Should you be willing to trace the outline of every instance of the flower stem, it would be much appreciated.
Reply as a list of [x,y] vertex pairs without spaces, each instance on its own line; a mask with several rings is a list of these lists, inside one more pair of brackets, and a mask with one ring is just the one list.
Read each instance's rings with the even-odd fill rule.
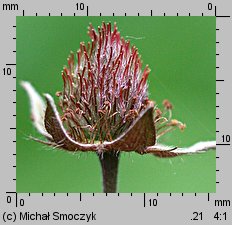
[[104,152],[103,154],[99,155],[99,159],[101,164],[103,181],[103,192],[106,193],[115,193],[117,190],[117,181],[118,167],[119,157],[119,153],[117,154],[113,151],[109,152]]

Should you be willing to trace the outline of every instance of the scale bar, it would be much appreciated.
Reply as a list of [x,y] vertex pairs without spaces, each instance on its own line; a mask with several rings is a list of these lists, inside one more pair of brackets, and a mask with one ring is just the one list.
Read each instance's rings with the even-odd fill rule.
[[215,145],[225,146],[229,146],[231,144],[229,143],[218,143]]
[[230,16],[215,16],[218,18],[230,18]]
[[146,207],[146,194],[145,192],[143,196],[144,200],[144,207]]

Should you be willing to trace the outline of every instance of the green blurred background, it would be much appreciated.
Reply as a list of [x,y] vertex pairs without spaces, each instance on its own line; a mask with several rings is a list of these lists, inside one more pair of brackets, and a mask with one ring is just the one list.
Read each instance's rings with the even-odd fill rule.
[[[216,64],[216,35],[215,31],[216,23],[215,17],[17,17],[17,192],[102,192],[100,165],[97,156],[93,153],[79,153],[71,154],[61,150],[56,150],[27,139],[29,135],[42,138],[37,132],[30,121],[29,101],[25,92],[18,83],[23,80],[30,81],[39,93],[49,93],[54,96],[56,102],[55,92],[62,89],[61,71],[71,50],[75,52],[78,48],[81,41],[89,41],[87,34],[87,27],[90,22],[96,27],[103,21],[117,22],[119,30],[125,39],[130,39],[132,44],[136,45],[142,57],[143,65],[149,64],[151,71],[149,79],[149,89],[150,99],[155,100],[160,106],[163,99],[169,99],[174,105],[173,117],[186,123],[187,127],[184,132],[176,131],[166,135],[161,141],[162,143],[184,147],[200,141],[215,140],[216,118],[215,106],[216,74],[215,68]],[[216,179],[215,171],[216,167],[215,156],[215,151],[210,151],[206,153],[169,159],[157,158],[151,155],[140,155],[133,153],[123,153],[120,158],[118,192],[216,192],[216,187],[215,183]]]

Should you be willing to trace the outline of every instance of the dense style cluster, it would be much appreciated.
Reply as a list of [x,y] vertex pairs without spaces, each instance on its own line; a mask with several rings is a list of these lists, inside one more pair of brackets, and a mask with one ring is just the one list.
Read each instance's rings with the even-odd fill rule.
[[115,23],[112,28],[110,23],[107,24],[103,22],[101,27],[96,31],[90,23],[88,30],[88,34],[92,41],[85,44],[80,42],[80,48],[75,54],[71,53],[68,59],[68,66],[63,69],[62,75],[64,86],[62,91],[56,93],[60,98],[60,104],[63,114],[61,118],[66,127],[68,134],[76,141],[83,143],[91,143],[108,141],[112,141],[129,128],[133,121],[148,104],[147,80],[150,70],[147,65],[142,71],[142,65],[138,50],[135,46],[131,46],[130,42],[124,40],[121,36]]

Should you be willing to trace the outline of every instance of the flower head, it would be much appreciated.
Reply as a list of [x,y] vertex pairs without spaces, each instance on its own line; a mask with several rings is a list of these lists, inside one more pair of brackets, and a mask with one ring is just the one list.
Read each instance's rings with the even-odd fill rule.
[[[141,154],[150,153],[163,157],[171,157],[187,153],[175,148],[165,147],[157,144],[157,140],[163,135],[176,128],[183,130],[186,125],[172,118],[172,113],[173,105],[167,100],[163,100],[163,110],[161,111],[153,102],[148,99],[148,86],[147,81],[150,70],[147,65],[142,70],[142,63],[137,48],[121,37],[116,25],[111,28],[111,23],[105,24],[103,21],[102,26],[95,30],[91,24],[88,29],[88,34],[92,41],[87,44],[80,43],[80,48],[75,54],[71,52],[68,58],[68,66],[62,70],[63,90],[56,93],[59,98],[59,105],[62,111],[62,115],[59,114],[53,99],[49,94],[45,94],[47,107],[40,96],[28,82],[21,82],[28,93],[32,104],[31,110],[34,124],[38,131],[50,141],[47,142],[34,138],[34,140],[70,151],[94,151],[98,152],[115,151],[134,151]],[[199,151],[198,148],[192,151]]]
[[92,151],[98,154],[102,169],[103,187],[103,192],[116,192],[117,181],[118,163],[119,158],[117,153],[122,151],[127,152],[135,151],[140,154],[151,153],[159,157],[174,157],[179,155],[200,152],[216,147],[216,141],[198,143],[188,148],[169,147],[156,143],[160,137],[176,128],[183,130],[186,125],[175,119],[172,119],[172,113],[173,105],[167,100],[163,100],[163,108],[161,111],[154,102],[148,100],[148,86],[147,81],[150,70],[147,65],[143,69],[141,60],[137,48],[121,37],[116,25],[111,28],[111,23],[105,24],[103,21],[102,25],[96,31],[90,23],[88,30],[88,34],[92,41],[87,44],[80,43],[80,48],[75,55],[72,51],[68,59],[68,66],[64,67],[62,73],[63,85],[63,89],[55,94],[59,97],[59,105],[62,112],[60,116],[53,99],[50,94],[45,94],[46,104],[29,82],[22,82],[22,85],[28,93],[31,104],[31,117],[36,128],[48,141],[45,141],[32,137],[31,138],[44,144],[69,151]]
[[150,70],[147,65],[142,71],[142,63],[136,47],[131,45],[129,41],[125,41],[121,36],[115,23],[112,30],[111,23],[106,24],[103,22],[101,27],[96,31],[91,24],[88,29],[88,33],[91,40],[88,44],[80,43],[80,48],[76,54],[71,53],[68,59],[68,66],[63,68],[62,75],[64,84],[63,91],[56,93],[60,98],[60,106],[63,113],[62,120],[66,125],[69,135],[76,141],[83,143],[95,143],[96,140],[102,143],[105,141],[112,141],[128,129],[134,120],[148,104],[147,80]]

